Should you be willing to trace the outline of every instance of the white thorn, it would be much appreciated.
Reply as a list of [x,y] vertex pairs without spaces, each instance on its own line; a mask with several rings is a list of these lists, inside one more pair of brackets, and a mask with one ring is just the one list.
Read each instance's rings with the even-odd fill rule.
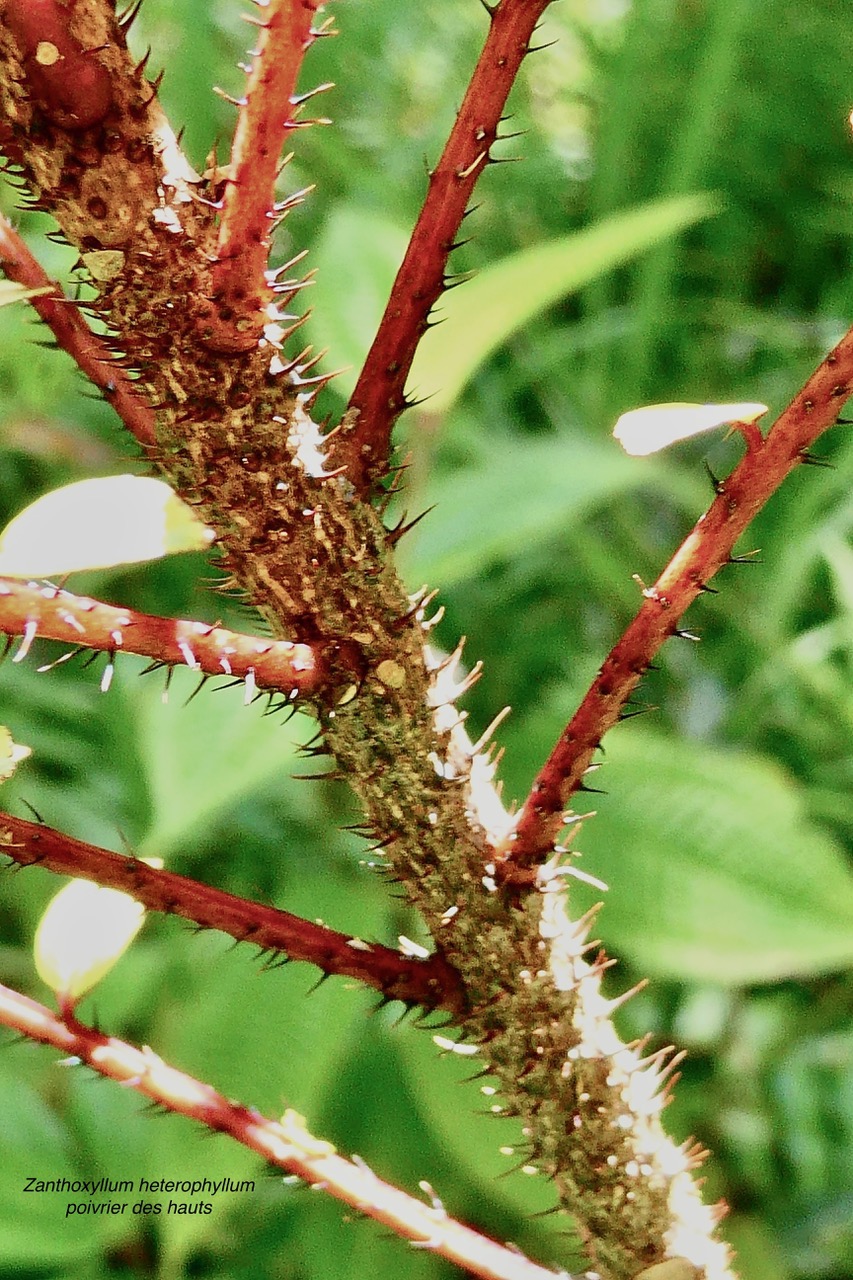
[[12,659],[13,663],[20,663],[26,658],[30,651],[33,639],[35,638],[38,628],[38,622],[34,619],[29,619],[25,625],[21,643],[15,655]]

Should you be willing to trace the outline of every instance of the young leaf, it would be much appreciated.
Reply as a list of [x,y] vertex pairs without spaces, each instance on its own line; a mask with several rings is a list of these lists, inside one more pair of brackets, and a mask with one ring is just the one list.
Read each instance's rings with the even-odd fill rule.
[[78,481],[45,494],[12,519],[0,536],[0,575],[16,578],[39,578],[156,559],[176,552],[206,549],[216,536],[163,481],[148,477],[121,475]]
[[540,311],[695,223],[719,211],[719,203],[713,196],[701,194],[675,197],[657,201],[614,215],[584,230],[522,250],[485,269],[459,289],[443,295],[435,318],[442,322],[428,329],[418,348],[407,385],[407,392],[420,398],[429,398],[429,413],[445,413],[486,358]]
[[677,442],[730,423],[736,429],[738,424],[751,424],[769,410],[766,405],[750,402],[719,405],[675,402],[647,406],[626,412],[618,419],[613,432],[614,438],[620,442],[625,452],[633,456],[646,456]]
[[14,742],[8,729],[0,724],[0,784],[11,777],[19,763],[31,754],[31,748]]
[[[37,972],[44,982],[56,992],[62,1004],[72,1005],[97,984],[112,968],[131,944],[144,922],[145,907],[128,894],[84,880],[73,880],[57,893],[48,905],[39,923],[34,940],[34,955]],[[162,867],[160,859],[146,859],[149,865]]]
[[51,293],[51,285],[32,288],[27,288],[22,285],[10,280],[0,280],[0,307],[16,302]]

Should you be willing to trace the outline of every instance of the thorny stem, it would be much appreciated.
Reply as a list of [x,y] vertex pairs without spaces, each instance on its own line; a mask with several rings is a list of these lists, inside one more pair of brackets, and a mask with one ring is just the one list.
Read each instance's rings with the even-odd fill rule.
[[[280,636],[337,646],[334,677],[313,699],[327,746],[361,798],[370,837],[383,844],[393,873],[426,922],[443,956],[459,973],[468,1005],[459,1025],[501,1090],[500,1111],[522,1118],[530,1159],[554,1182],[563,1207],[572,1210],[594,1269],[608,1280],[632,1280],[646,1268],[680,1259],[697,1280],[732,1280],[728,1250],[715,1234],[720,1211],[704,1205],[692,1174],[702,1155],[669,1140],[660,1122],[668,1085],[665,1059],[622,1044],[612,1023],[615,1006],[600,990],[605,957],[590,957],[589,918],[573,922],[568,915],[559,858],[549,862],[528,894],[502,891],[494,858],[513,826],[493,783],[494,765],[465,737],[451,668],[424,645],[426,600],[409,600],[390,559],[391,537],[374,507],[357,499],[386,464],[391,421],[387,381],[379,401],[379,436],[368,426],[347,475],[309,414],[311,399],[297,358],[286,364],[280,353],[287,334],[265,334],[254,349],[229,357],[210,346],[220,326],[230,323],[212,283],[218,226],[207,188],[189,171],[141,67],[133,65],[110,0],[80,0],[72,9],[56,1],[0,0],[0,100],[14,137],[10,148],[39,206],[55,216],[68,239],[83,249],[94,240],[112,255],[109,278],[96,281],[97,305],[158,406],[158,466],[220,536],[224,564]],[[458,142],[430,212],[446,225],[435,251],[421,219],[421,244],[439,278],[453,231],[444,203],[464,212],[458,184],[472,177],[489,157],[475,135],[466,149]],[[501,0],[491,31],[503,29],[516,69],[545,0]],[[492,83],[508,89],[507,62],[480,65],[467,105],[491,101]],[[405,360],[431,304],[398,326]],[[333,447],[345,448],[354,428],[352,414]],[[477,107],[468,122],[475,132],[486,120]]]
[[247,682],[247,695],[255,689],[281,692],[288,699],[305,698],[321,688],[330,671],[320,646],[248,636],[211,624],[160,617],[82,597],[49,585],[41,586],[0,577],[0,633],[24,637],[13,661],[23,661],[36,637],[106,652],[113,658],[119,651],[136,654],[168,667],[183,665],[204,675],[233,677]]
[[325,1191],[420,1247],[428,1249],[484,1280],[555,1280],[556,1273],[535,1264],[451,1218],[436,1198],[429,1205],[382,1181],[361,1161],[350,1161],[337,1154],[333,1146],[309,1133],[301,1116],[287,1110],[279,1121],[271,1120],[256,1110],[228,1100],[211,1086],[166,1064],[149,1048],[140,1049],[69,1018],[63,1022],[46,1007],[5,986],[0,986],[0,1023],[29,1038],[54,1047],[71,1059],[75,1058],[103,1076],[110,1077],[173,1112],[186,1116],[215,1132],[226,1133],[273,1166]]
[[108,344],[92,331],[78,305],[66,297],[58,284],[51,280],[6,218],[0,213],[0,267],[8,278],[29,288],[49,288],[50,292],[30,299],[31,305],[52,331],[60,347],[68,352],[91,382],[101,390],[124,424],[146,451],[155,443],[155,417],[129,375],[116,360]]
[[[727,1247],[714,1236],[719,1213],[704,1205],[691,1175],[698,1153],[672,1144],[659,1123],[668,1083],[659,1055],[646,1059],[620,1041],[611,1023],[613,1004],[600,992],[604,958],[589,959],[588,919],[571,921],[566,911],[559,866],[519,903],[498,890],[491,853],[511,825],[493,783],[494,765],[464,734],[453,667],[424,646],[427,600],[408,598],[390,559],[391,536],[374,507],[357,499],[351,479],[328,465],[327,442],[307,412],[312,403],[296,359],[287,364],[280,353],[286,335],[265,333],[255,349],[229,357],[208,345],[222,322],[210,274],[215,263],[216,211],[182,156],[141,65],[134,65],[110,0],[79,0],[72,10],[52,0],[33,8],[23,0],[0,0],[0,100],[12,130],[14,156],[39,206],[55,216],[68,239],[84,250],[94,241],[110,254],[108,278],[96,278],[96,305],[157,403],[159,468],[220,536],[223,564],[281,637],[336,646],[333,680],[313,698],[327,746],[364,803],[366,825],[412,904],[418,907],[442,955],[460,976],[468,1010],[458,1021],[502,1091],[501,1111],[521,1116],[531,1158],[554,1183],[563,1206],[572,1210],[595,1269],[610,1280],[630,1280],[646,1267],[683,1256],[710,1280],[730,1280]],[[503,0],[503,20],[529,18],[544,5]],[[502,66],[478,74],[479,92],[488,97],[492,77],[503,83]]]
[[807,460],[808,450],[823,432],[833,426],[853,384],[853,333],[852,329],[824,360],[762,440],[757,430],[747,437],[747,452],[729,477],[717,484],[717,495],[653,586],[643,590],[644,600],[635,618],[608,656],[585,697],[534,782],[514,829],[499,852],[500,876],[506,881],[523,880],[525,871],[549,858],[563,828],[563,815],[573,794],[581,787],[584,774],[605,732],[612,727],[663,643],[676,632],[682,615],[722,566],[730,562],[737,540],[758,512],[793,469]]
[[215,929],[274,957],[313,964],[327,974],[354,978],[379,991],[387,1001],[396,1000],[430,1009],[443,1008],[459,1013],[465,1004],[457,974],[437,955],[421,958],[345,934],[265,904],[249,901],[172,872],[158,869],[136,858],[123,856],[86,843],[51,828],[0,812],[0,850],[20,866],[38,865],[57,874],[86,879],[125,892],[151,910],[182,917],[204,929]]
[[248,19],[258,28],[258,39],[238,119],[225,186],[212,282],[219,306],[208,344],[213,350],[232,352],[253,348],[270,316],[266,312],[274,294],[264,277],[275,222],[274,191],[283,139],[297,126],[294,116],[300,104],[294,93],[304,54],[315,38],[310,28],[320,0],[271,0],[261,11],[264,17]]
[[430,311],[446,287],[445,268],[477,180],[490,162],[504,107],[535,28],[550,0],[501,0],[490,12],[490,30],[441,158],[430,175],[428,191],[378,330],[347,407],[356,414],[354,424],[332,444],[331,465],[345,465],[349,479],[359,493],[368,492],[372,481],[388,470],[392,427],[406,405],[405,385],[416,349],[426,329]]
[[[228,357],[208,345],[222,322],[211,277],[216,245],[216,211],[182,156],[141,65],[135,67],[109,0],[79,0],[72,10],[52,0],[34,9],[22,0],[0,2],[0,100],[14,137],[10,148],[39,206],[55,216],[68,239],[84,250],[94,241],[110,254],[108,279],[96,278],[96,306],[157,404],[159,467],[220,537],[224,565],[281,637],[336,645],[334,679],[313,698],[327,746],[365,804],[365,824],[413,905],[418,907],[444,957],[460,975],[468,1009],[459,1025],[502,1091],[500,1110],[522,1117],[531,1161],[553,1180],[563,1206],[572,1210],[595,1269],[610,1280],[630,1280],[649,1265],[684,1257],[710,1280],[730,1280],[727,1247],[714,1236],[719,1213],[704,1205],[691,1175],[698,1153],[672,1144],[659,1123],[668,1083],[659,1055],[646,1059],[620,1042],[611,1023],[613,1004],[601,994],[602,958],[589,960],[588,920],[568,919],[559,867],[520,903],[498,890],[491,853],[511,824],[493,783],[494,765],[464,734],[453,667],[424,646],[427,600],[409,600],[390,559],[391,537],[374,507],[357,499],[351,479],[328,465],[327,442],[308,414],[312,401],[296,359],[287,364],[280,353],[287,334],[265,334],[254,350]],[[503,21],[541,13],[542,0],[523,6],[504,0]],[[479,92],[488,97],[492,77],[503,83],[503,66],[478,73]]]

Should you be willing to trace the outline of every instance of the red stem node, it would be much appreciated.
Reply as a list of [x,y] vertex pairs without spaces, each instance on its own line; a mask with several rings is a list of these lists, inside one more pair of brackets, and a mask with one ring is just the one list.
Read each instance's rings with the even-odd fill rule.
[[114,102],[110,72],[98,59],[98,51],[84,48],[71,32],[77,0],[5,0],[3,19],[22,49],[25,72],[36,104],[50,121],[66,130],[88,129],[103,119]]

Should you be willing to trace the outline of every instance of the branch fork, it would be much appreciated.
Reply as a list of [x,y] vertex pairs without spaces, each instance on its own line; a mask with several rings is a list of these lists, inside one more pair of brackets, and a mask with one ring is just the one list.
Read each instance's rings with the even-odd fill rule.
[[[763,442],[753,445],[648,595],[546,762],[520,815],[508,815],[501,802],[494,761],[465,735],[454,666],[428,649],[425,602],[411,602],[390,561],[392,538],[368,496],[391,469],[391,437],[415,348],[445,283],[446,264],[475,181],[489,161],[506,97],[548,0],[502,0],[492,7],[484,50],[430,188],[382,322],[342,424],[329,434],[310,417],[321,379],[306,379],[309,356],[283,354],[290,334],[278,309],[298,282],[277,295],[266,272],[280,144],[297,123],[296,81],[317,5],[283,0],[265,5],[227,178],[196,179],[184,161],[142,67],[134,66],[109,0],[80,0],[72,11],[58,0],[7,0],[0,8],[0,100],[9,126],[0,143],[69,240],[94,258],[95,307],[139,382],[112,381],[129,396],[144,393],[155,424],[127,397],[113,397],[152,462],[218,534],[225,568],[274,628],[270,654],[280,664],[272,679],[292,683],[317,714],[323,741],[364,804],[364,831],[385,848],[394,875],[431,930],[444,968],[440,992],[502,1090],[497,1110],[523,1118],[532,1160],[551,1178],[578,1225],[593,1268],[612,1280],[732,1280],[728,1250],[716,1235],[718,1211],[703,1205],[693,1174],[699,1153],[671,1143],[659,1122],[673,1065],[618,1040],[600,982],[607,963],[588,938],[592,917],[571,921],[553,857],[565,810],[599,742],[688,606],[729,558],[744,527],[837,414],[853,379],[853,334],[833,351]],[[227,644],[231,668],[252,642],[122,611],[122,623],[99,602],[77,602],[53,588],[2,585],[0,607],[7,632],[25,639],[81,628],[85,643],[143,650],[159,661],[219,662]],[[3,1020],[182,1110],[269,1154],[273,1145],[262,1119],[219,1098],[208,1087],[152,1072],[136,1052],[7,993],[0,998]],[[112,863],[106,851],[73,849],[66,838],[8,820],[13,845],[86,865],[95,876],[130,876],[152,902],[166,890],[204,922],[246,910],[200,887]],[[102,354],[54,300],[47,322],[103,388]],[[62,86],[37,60],[41,38],[90,75]],[[534,1276],[542,1270],[514,1256],[512,1271],[477,1271],[471,1250],[457,1258],[478,1275]],[[3,256],[25,284],[37,279],[8,233]],[[298,675],[292,657],[302,647],[307,665]],[[295,1171],[317,1181],[305,1161]]]

